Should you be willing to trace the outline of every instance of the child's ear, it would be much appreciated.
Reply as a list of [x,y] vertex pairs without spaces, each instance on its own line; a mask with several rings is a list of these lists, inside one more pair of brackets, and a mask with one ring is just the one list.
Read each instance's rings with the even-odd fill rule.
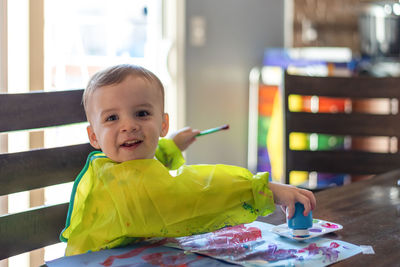
[[161,131],[160,137],[165,137],[167,135],[169,128],[169,117],[168,113],[164,113],[163,116],[162,126]]
[[87,126],[87,132],[90,143],[93,147],[97,149],[101,149],[97,140],[97,138],[91,125]]

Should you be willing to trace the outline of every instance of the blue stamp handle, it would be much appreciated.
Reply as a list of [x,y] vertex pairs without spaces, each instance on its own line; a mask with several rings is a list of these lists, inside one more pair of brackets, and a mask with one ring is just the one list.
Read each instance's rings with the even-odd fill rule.
[[288,227],[295,230],[302,229],[307,229],[312,227],[312,212],[310,211],[307,217],[303,215],[304,210],[304,206],[300,202],[296,202],[298,203],[295,203],[295,211],[294,216],[290,219],[288,219]]

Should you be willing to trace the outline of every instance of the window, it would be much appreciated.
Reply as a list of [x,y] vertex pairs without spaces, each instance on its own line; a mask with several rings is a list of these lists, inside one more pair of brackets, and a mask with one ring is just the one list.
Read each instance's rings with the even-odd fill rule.
[[[170,36],[165,22],[166,10],[171,3],[176,5],[175,1],[155,0],[117,0],[113,1],[103,0],[0,0],[1,11],[0,48],[0,67],[1,73],[0,92],[19,93],[36,89],[53,90],[76,89],[84,88],[89,79],[96,71],[115,64],[128,63],[141,65],[154,72],[164,84],[166,93],[166,110],[171,116],[170,131],[176,130],[177,120],[176,89],[174,79],[167,70],[167,57],[174,39],[165,39]],[[48,129],[39,129],[32,132],[15,132],[0,136],[0,152],[16,152],[41,147],[50,147],[87,142],[85,123],[66,127],[56,127]],[[72,184],[63,185],[45,189],[41,193],[46,204],[68,201]],[[28,192],[7,197],[13,201],[0,197],[0,212],[6,212],[1,207],[8,203],[8,212],[11,212],[27,208],[32,204]],[[32,257],[26,256],[14,257],[8,261],[8,266],[24,266],[35,265]],[[45,260],[63,256],[64,246],[55,245],[46,249]],[[173,56],[169,56],[169,61],[174,60]]]

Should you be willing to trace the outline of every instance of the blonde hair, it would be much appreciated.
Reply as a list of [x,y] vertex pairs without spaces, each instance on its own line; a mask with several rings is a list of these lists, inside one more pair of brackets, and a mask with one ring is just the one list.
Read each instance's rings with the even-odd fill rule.
[[160,80],[155,74],[148,70],[142,67],[136,65],[126,64],[121,64],[119,65],[113,66],[100,71],[94,74],[89,81],[84,91],[82,100],[83,104],[86,114],[88,113],[88,102],[91,96],[95,90],[101,87],[121,83],[128,76],[132,75],[136,77],[140,77],[143,78],[151,84],[153,84],[161,90],[162,96],[162,110],[164,110],[164,88]]

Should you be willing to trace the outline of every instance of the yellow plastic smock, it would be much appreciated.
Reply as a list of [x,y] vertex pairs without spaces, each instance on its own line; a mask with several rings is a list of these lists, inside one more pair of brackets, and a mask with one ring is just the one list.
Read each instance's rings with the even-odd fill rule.
[[[268,187],[268,173],[261,173],[254,175],[246,169],[234,166],[220,165],[195,165],[181,166],[177,171],[176,176],[172,176],[166,166],[156,159],[148,159],[134,160],[121,163],[113,162],[100,152],[92,152],[88,157],[87,163],[75,181],[72,194],[65,228],[60,235],[61,240],[67,242],[66,256],[125,245],[141,238],[152,237],[175,237],[192,235],[216,230],[228,226],[252,222],[259,216],[264,216],[272,212],[275,208],[272,194]],[[179,167],[184,161],[181,153],[172,140],[166,139],[161,139],[156,157],[171,167]]]

